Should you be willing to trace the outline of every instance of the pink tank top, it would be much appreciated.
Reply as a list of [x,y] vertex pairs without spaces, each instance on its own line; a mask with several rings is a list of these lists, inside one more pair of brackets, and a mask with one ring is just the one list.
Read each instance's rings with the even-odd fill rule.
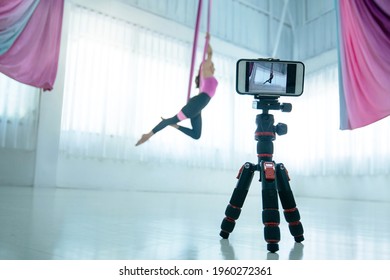
[[200,92],[206,93],[211,99],[215,94],[218,83],[217,79],[213,76],[208,77],[204,78],[201,75],[200,82]]

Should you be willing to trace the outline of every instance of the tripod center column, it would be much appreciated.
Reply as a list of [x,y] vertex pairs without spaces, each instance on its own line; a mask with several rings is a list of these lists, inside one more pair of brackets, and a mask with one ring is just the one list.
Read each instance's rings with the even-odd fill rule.
[[272,161],[273,153],[274,151],[273,142],[271,142],[275,140],[275,135],[274,118],[272,114],[263,113],[256,116],[256,120],[257,128],[255,134],[255,139],[257,142],[257,150],[258,162],[265,161]]

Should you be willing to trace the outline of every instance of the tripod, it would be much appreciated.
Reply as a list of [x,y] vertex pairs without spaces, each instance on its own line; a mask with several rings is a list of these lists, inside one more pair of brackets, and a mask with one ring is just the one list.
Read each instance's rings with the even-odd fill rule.
[[272,159],[273,155],[273,144],[276,134],[283,135],[287,133],[287,125],[279,123],[274,127],[274,116],[268,113],[271,110],[280,110],[283,112],[290,112],[293,106],[288,103],[279,103],[277,98],[263,98],[257,97],[253,104],[256,109],[261,109],[263,113],[256,115],[256,120],[257,128],[255,134],[255,139],[257,142],[257,148],[258,164],[246,162],[241,168],[237,177],[238,181],[225,212],[226,217],[222,220],[220,236],[226,240],[234,229],[236,221],[239,217],[255,171],[260,171],[260,180],[262,184],[262,202],[263,206],[262,219],[264,226],[264,237],[267,244],[267,250],[271,252],[275,252],[279,250],[280,232],[279,224],[280,220],[278,205],[278,195],[284,210],[284,216],[289,225],[289,229],[296,242],[300,243],[304,240],[303,231],[303,227],[300,221],[300,215],[296,205],[292,191],[289,184],[289,177],[285,166],[281,163],[276,164]]

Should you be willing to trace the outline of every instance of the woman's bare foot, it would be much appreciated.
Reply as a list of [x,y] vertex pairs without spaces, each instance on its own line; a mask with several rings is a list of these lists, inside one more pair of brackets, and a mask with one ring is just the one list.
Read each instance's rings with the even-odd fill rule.
[[154,134],[153,132],[148,132],[150,133],[144,134],[142,135],[141,139],[137,142],[135,146],[138,146],[144,143],[150,139]]

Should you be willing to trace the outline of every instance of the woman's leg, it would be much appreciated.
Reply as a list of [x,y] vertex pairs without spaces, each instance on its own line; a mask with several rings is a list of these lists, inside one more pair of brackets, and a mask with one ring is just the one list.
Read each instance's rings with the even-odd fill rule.
[[190,99],[188,103],[184,106],[178,115],[180,121],[186,118],[190,118],[192,127],[192,129],[186,127],[180,126],[176,126],[180,131],[194,139],[198,139],[201,137],[202,127],[202,123],[201,112],[206,106],[210,102],[210,98],[206,93],[202,93]]
[[154,134],[161,130],[165,128],[166,126],[175,124],[179,122],[180,122],[176,114],[174,117],[168,119],[164,119],[157,125],[152,129],[152,131]]
[[[201,120],[200,113],[202,109],[206,106],[210,99],[206,94],[200,94],[190,99],[186,105],[182,109],[178,114],[173,117],[168,119],[163,119],[155,128],[151,129],[154,134],[163,129],[167,126],[176,124],[181,121],[187,118],[191,118],[191,122],[193,122],[193,118],[195,118],[195,124],[192,126],[199,127],[198,123],[200,119],[200,130],[201,128]],[[197,119],[199,114],[199,120]]]
[[180,113],[184,114],[186,117],[191,119],[201,113],[201,112],[206,106],[209,102],[210,101],[210,97],[206,94],[204,93],[200,93],[189,100],[187,104],[183,107]]
[[173,117],[168,119],[164,119],[157,125],[148,133],[142,135],[141,139],[136,143],[136,146],[138,146],[144,143],[150,139],[154,134],[163,129],[167,126],[169,125],[173,125],[180,121],[177,116],[175,116]]
[[[196,96],[190,99],[188,102],[177,115],[173,117],[168,119],[164,119],[147,134],[143,134],[140,140],[136,143],[136,147],[137,146],[149,140],[154,134],[163,129],[168,125],[172,125],[177,128],[184,133],[191,137],[195,139],[199,139],[201,134],[201,130],[202,124],[200,112],[207,105],[211,98],[205,93],[201,93]],[[190,118],[193,129],[189,129],[184,127],[176,126],[176,124],[186,118]]]
[[181,126],[177,126],[180,131],[196,140],[200,138],[201,137],[202,127],[202,122],[201,113],[199,113],[199,114],[192,118],[191,117],[191,121],[192,129],[185,127]]

